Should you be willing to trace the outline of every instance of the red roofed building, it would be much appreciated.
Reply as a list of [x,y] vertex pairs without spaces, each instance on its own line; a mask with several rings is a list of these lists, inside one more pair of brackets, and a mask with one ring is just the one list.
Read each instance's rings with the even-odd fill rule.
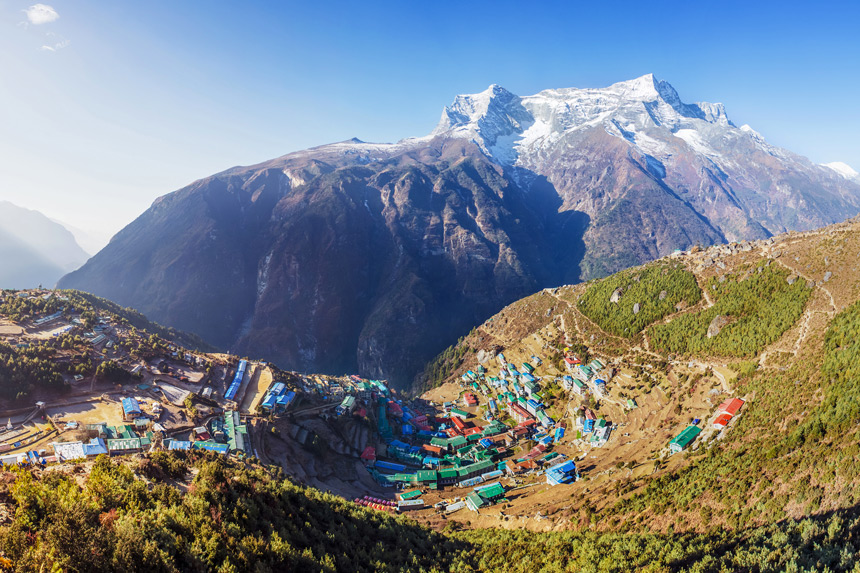
[[512,404],[509,409],[512,416],[519,424],[531,418],[531,415],[524,409],[517,404]]
[[735,398],[724,401],[719,407],[719,411],[726,413],[732,416],[736,415],[741,408],[744,404],[743,400],[738,398]]
[[729,413],[723,413],[718,416],[715,420],[713,424],[714,428],[718,429],[722,429],[727,426],[732,417]]
[[474,406],[478,404],[478,400],[477,399],[473,394],[469,393],[465,393],[464,396],[465,403],[470,406]]
[[365,462],[371,462],[376,460],[376,452],[374,447],[368,445],[364,450],[360,457]]

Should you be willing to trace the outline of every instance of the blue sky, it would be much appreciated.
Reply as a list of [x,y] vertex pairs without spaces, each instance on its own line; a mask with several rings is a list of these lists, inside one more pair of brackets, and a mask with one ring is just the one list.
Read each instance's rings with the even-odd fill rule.
[[857,28],[860,6],[830,2],[826,8],[792,2],[511,2],[507,1],[411,2],[151,2],[46,0],[37,10],[32,2],[0,1],[0,198],[33,208],[96,235],[102,241],[142,212],[156,197],[230,166],[254,163],[306,147],[354,137],[369,141],[392,141],[429,132],[455,94],[478,92],[495,82],[520,95],[557,87],[598,87],[650,73],[671,83],[685,101],[719,101],[737,125],[748,123],[770,141],[821,162],[843,161],[860,170],[860,42]]

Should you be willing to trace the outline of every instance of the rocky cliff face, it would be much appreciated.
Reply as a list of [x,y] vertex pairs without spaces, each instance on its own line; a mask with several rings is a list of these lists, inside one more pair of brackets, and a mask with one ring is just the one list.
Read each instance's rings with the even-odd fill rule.
[[61,286],[87,290],[136,308],[158,321],[197,333],[213,343],[243,354],[272,358],[285,367],[340,373],[357,369],[364,375],[406,381],[434,354],[507,303],[538,289],[603,275],[693,245],[762,238],[786,229],[807,229],[843,219],[859,212],[860,185],[835,171],[769,145],[751,129],[734,127],[720,104],[684,104],[669,84],[648,76],[599,90],[552,90],[521,98],[495,85],[480,94],[457,97],[431,135],[390,144],[369,144],[354,140],[298,152],[259,165],[228,170],[162,197],[83,267],[61,280]]

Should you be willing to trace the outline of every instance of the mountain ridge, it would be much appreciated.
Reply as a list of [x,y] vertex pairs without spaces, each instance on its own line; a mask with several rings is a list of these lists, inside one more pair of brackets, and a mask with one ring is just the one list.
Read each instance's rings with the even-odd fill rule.
[[76,269],[86,262],[89,256],[77,243],[72,233],[61,224],[50,219],[38,211],[24,208],[7,201],[0,201],[0,259],[3,263],[0,273],[0,288],[27,288],[39,285],[52,286],[65,274]]
[[354,139],[297,152],[248,167],[233,167],[161,198],[81,269],[65,277],[60,285],[87,290],[138,309],[161,322],[206,336],[212,343],[241,352],[265,354],[294,368],[333,372],[358,369],[364,375],[408,381],[429,358],[505,304],[541,288],[605,275],[692,246],[765,238],[788,229],[808,230],[860,213],[860,186],[829,169],[770,145],[750,128],[735,128],[721,104],[685,104],[671,85],[649,75],[605,88],[549,90],[521,98],[496,85],[479,94],[458,96],[430,135],[389,144],[364,143]]

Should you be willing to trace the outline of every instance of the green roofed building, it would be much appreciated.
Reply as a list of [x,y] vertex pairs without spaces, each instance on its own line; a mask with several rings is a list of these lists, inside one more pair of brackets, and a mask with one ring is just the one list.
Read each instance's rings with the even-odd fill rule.
[[401,500],[405,500],[414,499],[420,497],[422,494],[421,490],[413,490],[413,491],[401,493],[400,496]]
[[492,501],[499,498],[503,497],[505,493],[504,487],[499,483],[495,483],[487,487],[479,489],[479,494],[481,497]]
[[224,425],[227,436],[228,444],[231,452],[246,452],[246,445],[248,438],[247,426],[241,423],[240,415],[238,411],[225,412],[224,419]]
[[459,417],[462,419],[467,419],[469,415],[468,412],[459,409],[453,408],[450,410],[450,414],[452,417],[455,416]]
[[479,509],[487,504],[481,496],[477,492],[473,492],[467,496],[465,501],[468,508],[474,511],[478,511]]
[[677,436],[671,440],[669,446],[672,453],[677,453],[687,448],[702,431],[699,427],[690,425]]
[[425,484],[437,481],[437,470],[417,470],[417,479],[418,483]]
[[467,438],[463,436],[456,436],[449,439],[448,443],[454,448],[458,448],[467,444]]
[[111,454],[122,454],[141,450],[141,439],[136,437],[134,438],[107,439],[107,448]]
[[485,460],[462,467],[458,469],[458,476],[461,480],[476,476],[493,470],[493,464],[492,460]]

